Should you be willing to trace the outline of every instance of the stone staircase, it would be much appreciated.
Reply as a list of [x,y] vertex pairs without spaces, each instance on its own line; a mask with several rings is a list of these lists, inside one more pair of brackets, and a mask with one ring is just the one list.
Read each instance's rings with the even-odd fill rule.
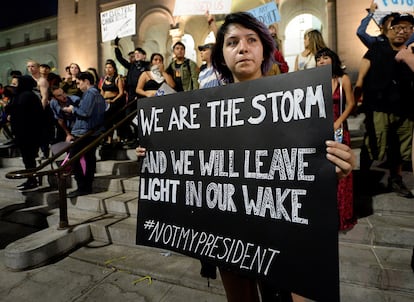
[[[367,180],[355,170],[356,210],[359,216],[358,224],[350,231],[339,234],[341,301],[388,302],[403,302],[414,301],[414,273],[410,266],[411,256],[414,243],[414,200],[399,197],[395,194],[381,191],[370,194],[371,187],[367,188]],[[90,240],[146,251],[144,257],[159,257],[160,250],[135,246],[136,226],[138,203],[138,184],[139,180],[134,150],[129,150],[120,155],[115,156],[116,160],[99,160],[97,164],[97,172],[94,184],[94,193],[68,200],[68,212],[70,226],[86,225],[90,228]],[[54,179],[43,180],[44,185],[39,191],[23,194],[19,192],[14,187],[23,180],[11,180],[4,177],[7,172],[22,168],[21,158],[0,158],[0,221],[36,226],[56,228],[59,222],[58,195]],[[374,166],[372,180],[386,180],[386,170]],[[404,180],[410,188],[414,188],[414,178],[411,172],[404,173]],[[206,282],[202,278],[193,281],[192,286],[201,289],[206,287]],[[172,267],[180,267],[179,262],[187,257],[170,257]],[[153,266],[152,271],[159,280],[163,278],[162,274],[157,274],[158,268]],[[73,178],[68,184],[76,188]],[[217,291],[223,291],[220,286],[215,285]],[[98,156],[103,155],[102,151],[98,149]],[[167,282],[175,282],[169,278]]]

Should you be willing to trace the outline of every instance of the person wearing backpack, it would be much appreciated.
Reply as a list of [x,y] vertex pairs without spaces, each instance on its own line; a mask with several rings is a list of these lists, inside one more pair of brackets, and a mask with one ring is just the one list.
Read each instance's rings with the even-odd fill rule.
[[175,58],[169,65],[166,70],[167,73],[173,77],[175,84],[175,88],[174,88],[177,92],[182,91],[189,91],[199,89],[198,77],[199,75],[199,68],[195,62],[185,57],[185,46],[180,40],[173,45],[173,51]]

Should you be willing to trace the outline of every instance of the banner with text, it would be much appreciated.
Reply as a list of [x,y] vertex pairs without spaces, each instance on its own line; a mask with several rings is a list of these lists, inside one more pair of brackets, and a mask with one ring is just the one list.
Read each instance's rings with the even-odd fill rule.
[[173,13],[174,16],[199,15],[204,15],[208,10],[210,14],[226,14],[230,13],[231,9],[231,5],[232,1],[230,0],[176,0]]
[[260,6],[248,11],[250,13],[267,26],[280,21],[280,15],[277,7],[275,2],[270,2],[261,6]]
[[391,12],[413,12],[414,10],[414,0],[378,0],[374,2],[376,2],[378,7],[378,11]]
[[128,5],[105,11],[101,12],[100,16],[101,18],[101,28],[102,42],[110,41],[115,39],[117,37],[121,38],[124,37],[134,35],[136,34],[136,3]]
[[210,262],[244,274],[266,279],[280,287],[319,301],[339,301],[338,233],[335,167],[326,158],[325,140],[333,138],[333,126],[331,92],[331,66],[318,68],[214,88],[171,94],[166,96],[140,99],[138,103],[138,123],[140,144],[148,149],[146,156],[140,160],[140,174],[137,228],[137,244],[167,249]]

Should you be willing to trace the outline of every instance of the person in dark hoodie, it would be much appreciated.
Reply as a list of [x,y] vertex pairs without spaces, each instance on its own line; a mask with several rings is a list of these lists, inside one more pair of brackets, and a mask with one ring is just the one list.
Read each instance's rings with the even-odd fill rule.
[[[32,169],[36,167],[36,158],[38,154],[41,141],[40,137],[43,130],[44,112],[40,98],[32,91],[37,85],[35,80],[30,76],[24,75],[22,76],[17,76],[18,84],[15,91],[15,95],[11,99],[10,103],[6,107],[6,112],[10,119],[11,128],[15,138],[15,142],[21,154],[25,168],[26,169]],[[36,190],[38,186],[37,179],[34,177],[30,177],[22,184],[18,186],[18,190],[25,192]]]
[[[130,103],[138,98],[144,97],[146,96],[141,96],[136,93],[136,89],[139,77],[144,72],[150,70],[150,62],[146,61],[146,51],[138,46],[134,52],[134,60],[128,60],[124,58],[120,49],[119,44],[120,38],[116,37],[114,41],[115,53],[116,58],[118,61],[127,71],[125,87],[126,97],[126,103]],[[132,122],[133,118],[128,122],[129,126],[124,128],[123,130],[127,138],[126,147],[134,148],[137,147],[137,143],[138,131],[137,126]],[[125,115],[129,115],[132,111],[136,109],[136,106],[132,106],[127,108]]]

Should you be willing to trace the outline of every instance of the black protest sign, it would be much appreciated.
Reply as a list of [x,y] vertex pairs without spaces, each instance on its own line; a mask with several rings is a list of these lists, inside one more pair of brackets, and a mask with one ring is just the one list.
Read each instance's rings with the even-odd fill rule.
[[329,66],[220,87],[138,100],[138,119],[141,145],[147,148],[147,153],[140,163],[140,176],[137,233],[137,244],[167,249],[208,261],[243,274],[265,279],[280,288],[289,290],[319,301],[339,301],[339,284],[336,185],[335,167],[326,158],[326,139],[333,139],[333,125],[331,93],[331,73]]

